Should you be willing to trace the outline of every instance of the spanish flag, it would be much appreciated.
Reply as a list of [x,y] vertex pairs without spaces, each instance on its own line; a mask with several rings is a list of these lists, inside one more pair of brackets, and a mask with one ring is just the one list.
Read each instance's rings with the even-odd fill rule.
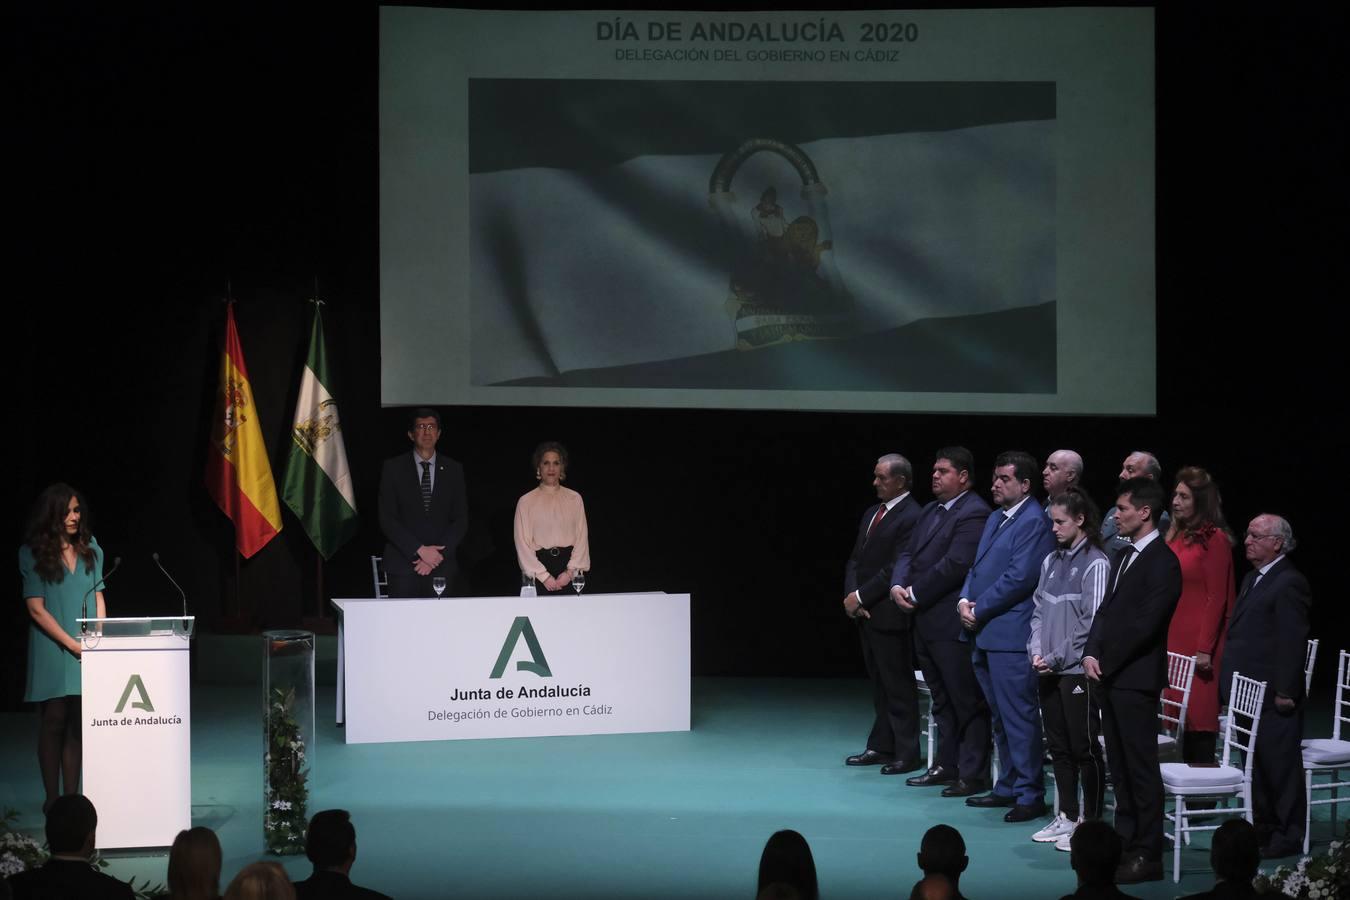
[[206,469],[206,486],[219,507],[235,524],[237,550],[248,559],[269,542],[282,528],[279,503],[237,331],[231,302],[227,306],[226,330],[211,438]]

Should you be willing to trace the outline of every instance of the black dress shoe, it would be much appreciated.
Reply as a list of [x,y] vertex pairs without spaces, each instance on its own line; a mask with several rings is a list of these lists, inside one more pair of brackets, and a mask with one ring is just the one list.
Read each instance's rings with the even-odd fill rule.
[[980,796],[969,796],[965,801],[966,805],[975,808],[1004,808],[1015,807],[1016,803],[1014,796],[1003,796],[991,792]]
[[845,763],[849,766],[862,766],[881,765],[891,762],[893,758],[891,755],[880,753],[871,749],[867,749],[862,753],[846,757]]
[[1047,808],[1043,801],[1039,801],[1032,805],[1016,804],[1004,817],[1004,821],[1010,823],[1020,823],[1044,817],[1047,813]]
[[898,760],[881,767],[880,773],[884,775],[897,775],[912,772],[922,767],[918,760]]
[[1116,884],[1132,884],[1150,881],[1159,881],[1164,878],[1163,867],[1161,860],[1149,860],[1143,857],[1135,857],[1121,863],[1116,872]]
[[955,783],[958,779],[957,772],[935,765],[924,774],[907,779],[906,784],[910,786],[918,786],[923,787],[941,785],[949,785]]
[[940,796],[947,797],[968,797],[989,790],[989,785],[985,781],[959,779],[943,790]]

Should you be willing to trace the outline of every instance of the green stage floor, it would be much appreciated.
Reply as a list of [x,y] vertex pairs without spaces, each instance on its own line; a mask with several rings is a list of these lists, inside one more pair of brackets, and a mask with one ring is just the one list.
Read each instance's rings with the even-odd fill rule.
[[[402,898],[752,898],[761,846],[774,830],[794,827],[812,844],[824,900],[906,897],[918,876],[914,854],[924,829],[941,821],[963,832],[972,862],[960,888],[970,898],[1057,898],[1075,888],[1067,854],[1028,840],[1038,825],[1005,825],[1000,812],[975,810],[871,769],[846,768],[842,757],[862,749],[870,723],[870,688],[861,680],[706,679],[693,682],[693,731],[686,733],[361,745],[347,746],[333,720],[333,687],[321,687],[310,810],[341,806],[351,811],[359,839],[354,881]],[[193,821],[217,830],[225,852],[225,882],[244,865],[261,858],[261,712],[257,686],[195,684],[193,694]],[[20,825],[39,831],[41,798],[36,762],[36,714],[0,714],[0,804],[21,811]],[[1141,898],[1169,898],[1209,887],[1207,835],[1183,854],[1186,878],[1130,888]],[[112,875],[164,880],[166,856],[113,859]],[[282,860],[294,879],[307,877],[311,866],[303,857]],[[1331,833],[1326,822],[1314,823],[1314,836],[1324,850]]]

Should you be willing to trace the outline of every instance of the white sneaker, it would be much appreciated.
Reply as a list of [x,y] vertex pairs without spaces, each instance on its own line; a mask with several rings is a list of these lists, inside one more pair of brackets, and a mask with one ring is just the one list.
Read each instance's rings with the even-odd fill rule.
[[[1072,829],[1068,834],[1062,834],[1054,840],[1054,849],[1062,851],[1062,853],[1066,853],[1074,848],[1069,845],[1069,838],[1073,837]],[[1078,827],[1084,823],[1080,821],[1073,823],[1073,827]]]
[[1036,842],[1049,843],[1057,841],[1060,837],[1072,834],[1076,823],[1068,819],[1063,813],[1059,813],[1049,824],[1033,834],[1031,839]]

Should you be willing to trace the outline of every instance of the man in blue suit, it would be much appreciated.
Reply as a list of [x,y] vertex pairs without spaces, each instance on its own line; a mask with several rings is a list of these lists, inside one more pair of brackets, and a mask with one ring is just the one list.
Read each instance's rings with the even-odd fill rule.
[[976,555],[981,530],[990,510],[987,504],[969,488],[974,458],[965,447],[947,447],[937,452],[930,486],[935,500],[925,506],[913,528],[909,542],[896,560],[891,579],[891,599],[904,613],[913,615],[916,657],[930,691],[939,739],[934,767],[906,781],[911,786],[945,785],[944,797],[967,797],[987,789],[990,760],[989,713],[971,666],[971,645],[960,641],[962,630],[957,610],[958,592]]
[[972,659],[975,674],[991,712],[995,740],[1000,762],[1000,776],[991,793],[967,798],[967,805],[983,808],[1012,807],[1004,817],[1006,822],[1024,822],[1044,815],[1043,744],[1036,676],[1026,653],[1035,593],[1042,561],[1056,546],[1050,523],[1032,497],[1032,482],[1037,470],[1036,460],[1025,452],[1013,451],[1000,454],[995,461],[992,498],[1000,506],[987,518],[973,564],[962,587],[957,609],[966,632],[963,638],[975,642]]

